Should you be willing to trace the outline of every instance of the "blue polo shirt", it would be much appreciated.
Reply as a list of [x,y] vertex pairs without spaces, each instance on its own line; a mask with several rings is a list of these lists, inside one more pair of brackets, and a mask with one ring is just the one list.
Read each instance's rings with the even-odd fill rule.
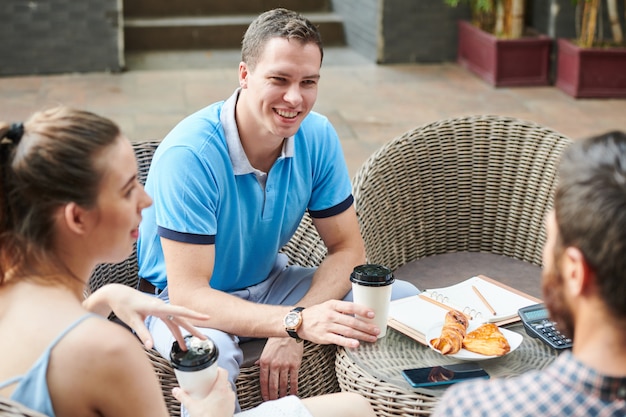
[[215,264],[210,284],[212,288],[229,292],[255,285],[266,279],[275,263],[278,252],[294,234],[306,209],[314,218],[328,217],[341,213],[352,205],[351,184],[338,136],[327,118],[313,111],[306,117],[295,136],[285,139],[281,155],[266,175],[251,166],[242,148],[235,121],[235,105],[239,93],[238,89],[228,100],[213,104],[185,118],[166,136],[154,155],[145,186],[155,203],[144,211],[137,248],[140,275],[162,290],[166,285],[166,275],[160,237],[187,243],[215,245]]

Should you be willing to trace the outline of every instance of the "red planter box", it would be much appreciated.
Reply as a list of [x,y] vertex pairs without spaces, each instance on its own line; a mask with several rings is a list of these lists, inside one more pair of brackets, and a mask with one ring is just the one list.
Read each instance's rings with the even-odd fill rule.
[[576,98],[619,98],[626,97],[626,48],[581,48],[573,43],[566,39],[558,39],[558,48],[556,86],[566,93]]
[[458,21],[458,49],[457,60],[459,64],[479,76],[487,82],[497,87],[504,86],[525,86],[546,85],[550,84],[549,73],[550,51],[552,42],[550,38],[544,35],[514,39],[499,39],[493,35],[485,32],[466,21]]

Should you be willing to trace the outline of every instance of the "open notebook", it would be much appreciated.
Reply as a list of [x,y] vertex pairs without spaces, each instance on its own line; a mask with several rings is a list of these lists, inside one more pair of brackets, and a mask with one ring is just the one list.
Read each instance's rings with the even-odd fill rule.
[[[445,315],[449,309],[454,309],[464,312],[475,322],[491,322],[501,325],[519,320],[518,313],[519,308],[539,303],[541,300],[514,289],[485,276],[480,275],[465,280],[449,287],[426,290],[419,295],[396,300],[390,302],[388,325],[393,328],[404,333],[422,343],[426,344],[424,336],[433,326],[444,321]],[[495,312],[495,316],[473,288],[474,286]]]

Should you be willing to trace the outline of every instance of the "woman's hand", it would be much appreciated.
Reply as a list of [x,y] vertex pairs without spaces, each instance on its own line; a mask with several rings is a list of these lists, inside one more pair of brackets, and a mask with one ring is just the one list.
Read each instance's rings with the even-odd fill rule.
[[184,307],[168,304],[154,296],[148,295],[122,284],[109,284],[102,287],[84,300],[83,305],[87,310],[106,317],[113,311],[117,317],[134,330],[146,348],[150,349],[153,345],[153,340],[144,322],[147,316],[151,315],[160,318],[170,330],[183,350],[187,348],[179,327],[186,329],[190,334],[206,340],[206,336],[199,332],[187,319],[206,320],[210,317]]
[[222,368],[218,368],[218,373],[212,388],[207,396],[202,399],[196,399],[192,398],[185,392],[181,388],[177,387],[172,390],[173,396],[184,405],[189,413],[189,417],[232,417],[235,409],[235,394],[227,378],[227,371]]

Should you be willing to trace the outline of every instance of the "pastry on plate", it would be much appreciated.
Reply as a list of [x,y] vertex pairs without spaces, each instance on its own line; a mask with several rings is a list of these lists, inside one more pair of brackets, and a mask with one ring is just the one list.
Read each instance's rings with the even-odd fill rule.
[[463,340],[467,332],[468,320],[466,316],[462,312],[455,310],[451,310],[446,314],[444,323],[439,337],[430,340],[431,345],[436,349],[440,351],[442,355],[453,354],[459,352],[463,345]]
[[510,346],[506,338],[495,324],[491,323],[487,323],[466,334],[462,342],[463,348],[471,352],[489,356],[502,356],[510,351]]

